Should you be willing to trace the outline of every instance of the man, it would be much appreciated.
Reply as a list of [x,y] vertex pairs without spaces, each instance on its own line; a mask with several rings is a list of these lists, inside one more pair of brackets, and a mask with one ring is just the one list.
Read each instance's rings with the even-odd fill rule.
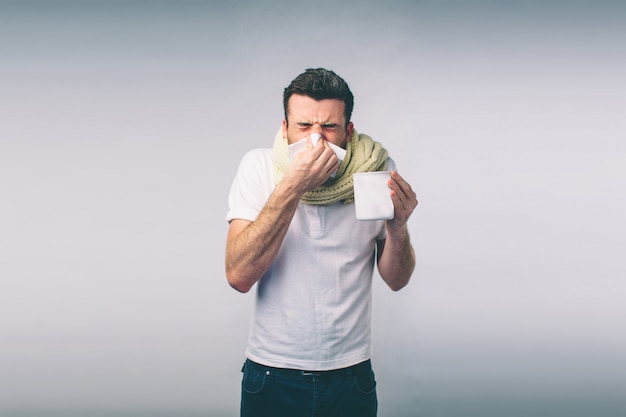
[[[331,71],[319,68],[307,70],[294,79],[284,92],[284,119],[272,149],[256,149],[244,155],[229,196],[229,226],[226,249],[226,273],[229,284],[244,294],[257,284],[257,296],[243,371],[241,405],[241,416],[308,416],[377,416],[377,402],[374,376],[370,362],[370,328],[371,282],[375,263],[380,275],[392,290],[397,291],[407,284],[416,264],[406,224],[418,201],[411,187],[395,170],[394,164],[380,144],[365,135],[357,134],[350,119],[353,107],[353,95],[344,80]],[[392,220],[358,221],[355,216],[353,201],[352,172],[392,170],[388,184],[395,212]]]

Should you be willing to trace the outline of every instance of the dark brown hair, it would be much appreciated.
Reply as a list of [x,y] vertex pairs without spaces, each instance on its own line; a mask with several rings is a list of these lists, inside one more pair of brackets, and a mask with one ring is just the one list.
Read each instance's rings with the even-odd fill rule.
[[350,120],[354,104],[354,98],[347,83],[334,72],[323,68],[309,69],[297,76],[284,91],[283,96],[283,101],[285,120],[287,120],[288,104],[289,98],[294,94],[307,96],[315,100],[332,99],[338,99],[344,102],[345,106],[344,113],[347,125]]

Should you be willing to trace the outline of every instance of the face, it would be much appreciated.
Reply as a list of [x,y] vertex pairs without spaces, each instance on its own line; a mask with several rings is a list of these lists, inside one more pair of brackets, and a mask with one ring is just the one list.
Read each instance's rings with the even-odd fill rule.
[[289,99],[287,117],[289,121],[283,120],[283,133],[288,139],[289,144],[295,143],[301,139],[315,133],[320,134],[321,138],[335,145],[345,149],[346,143],[350,140],[353,130],[353,126],[351,122],[346,126],[346,122],[344,113],[345,107],[345,103],[338,99],[325,99],[317,101],[307,96],[293,94]]

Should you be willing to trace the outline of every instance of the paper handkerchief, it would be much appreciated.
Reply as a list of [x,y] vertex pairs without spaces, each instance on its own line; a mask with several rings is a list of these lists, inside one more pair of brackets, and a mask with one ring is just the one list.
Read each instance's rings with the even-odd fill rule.
[[[288,146],[289,156],[291,161],[295,155],[302,151],[306,148],[307,139],[306,137]],[[340,163],[345,157],[346,152],[345,149],[339,147],[329,142],[326,142],[335,153]],[[315,146],[321,136],[318,134],[312,134],[310,135],[313,146]]]

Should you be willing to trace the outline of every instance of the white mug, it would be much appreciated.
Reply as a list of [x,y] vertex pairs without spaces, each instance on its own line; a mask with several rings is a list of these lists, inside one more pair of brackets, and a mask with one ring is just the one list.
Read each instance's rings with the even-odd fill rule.
[[361,220],[381,220],[392,219],[394,216],[394,208],[390,193],[391,191],[388,185],[388,181],[390,177],[390,171],[371,172],[357,173],[353,174],[356,219]]

